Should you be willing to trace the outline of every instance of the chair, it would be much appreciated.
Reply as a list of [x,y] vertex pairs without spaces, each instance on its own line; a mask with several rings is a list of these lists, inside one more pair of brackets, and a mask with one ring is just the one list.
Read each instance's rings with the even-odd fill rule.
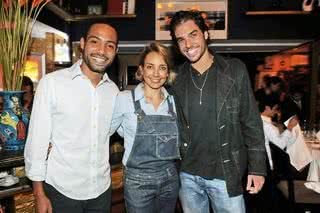
[[271,155],[273,160],[274,169],[271,173],[273,184],[276,184],[277,188],[288,202],[288,207],[289,212],[297,212],[300,210],[315,210],[320,213],[320,194],[318,194],[312,190],[305,188],[304,184],[307,177],[308,166],[303,171],[299,172],[290,164],[290,160],[289,156],[286,152],[270,142]]

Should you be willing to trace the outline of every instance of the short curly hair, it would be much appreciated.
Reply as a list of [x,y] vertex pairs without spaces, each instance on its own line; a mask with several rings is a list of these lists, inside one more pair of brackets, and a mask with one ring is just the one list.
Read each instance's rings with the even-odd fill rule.
[[173,16],[170,22],[170,34],[172,38],[176,45],[176,42],[175,31],[178,25],[179,26],[181,24],[190,20],[194,21],[194,22],[199,28],[202,32],[202,33],[206,32],[210,33],[207,31],[209,30],[207,25],[206,25],[205,21],[201,15],[201,12],[196,10],[183,10],[176,12]]
[[139,63],[139,67],[135,74],[136,79],[140,81],[144,81],[143,80],[142,70],[139,68],[144,66],[146,56],[150,53],[154,52],[157,53],[162,56],[168,68],[168,78],[166,82],[166,84],[171,84],[174,80],[176,75],[173,71],[173,67],[171,55],[170,50],[165,46],[157,42],[153,42],[146,46],[143,52],[141,53]]

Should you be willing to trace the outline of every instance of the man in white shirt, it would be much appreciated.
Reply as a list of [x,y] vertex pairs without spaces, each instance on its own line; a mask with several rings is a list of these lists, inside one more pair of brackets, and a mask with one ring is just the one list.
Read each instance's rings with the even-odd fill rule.
[[[108,24],[97,23],[90,26],[86,36],[81,38],[80,43],[83,59],[68,68],[48,74],[42,78],[36,91],[29,129],[28,137],[25,148],[25,162],[26,174],[33,182],[33,190],[36,201],[37,213],[49,213],[53,212],[64,213],[82,212],[87,213],[91,212],[100,213],[110,212],[111,200],[111,185],[109,155],[109,130],[114,104],[118,89],[105,72],[106,67],[110,66],[118,50],[118,38],[116,30]],[[52,146],[48,154],[49,142]]]
[[271,97],[266,97],[262,100],[259,103],[259,111],[260,109],[261,116],[263,123],[263,127],[265,138],[265,144],[269,162],[270,169],[273,170],[273,163],[269,144],[270,142],[274,144],[280,148],[280,149],[284,150],[286,147],[295,142],[295,139],[291,133],[292,129],[298,124],[298,121],[296,117],[291,118],[287,126],[287,129],[280,133],[279,129],[273,124],[272,119],[274,115],[279,113],[279,101],[278,101],[274,98],[270,96]]

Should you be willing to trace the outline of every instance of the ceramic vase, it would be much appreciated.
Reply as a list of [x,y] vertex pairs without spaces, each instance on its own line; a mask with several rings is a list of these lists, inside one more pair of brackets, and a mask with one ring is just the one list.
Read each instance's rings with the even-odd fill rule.
[[23,109],[22,105],[23,91],[1,91],[0,96],[3,100],[3,110],[0,115],[0,139],[2,143],[5,150],[11,150],[16,151],[24,149],[25,142],[26,140],[30,114],[29,112]]

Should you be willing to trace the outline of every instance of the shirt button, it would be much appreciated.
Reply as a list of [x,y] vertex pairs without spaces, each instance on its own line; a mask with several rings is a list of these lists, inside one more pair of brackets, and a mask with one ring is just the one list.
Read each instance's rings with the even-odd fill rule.
[[189,145],[186,143],[183,144],[185,148],[186,147]]

